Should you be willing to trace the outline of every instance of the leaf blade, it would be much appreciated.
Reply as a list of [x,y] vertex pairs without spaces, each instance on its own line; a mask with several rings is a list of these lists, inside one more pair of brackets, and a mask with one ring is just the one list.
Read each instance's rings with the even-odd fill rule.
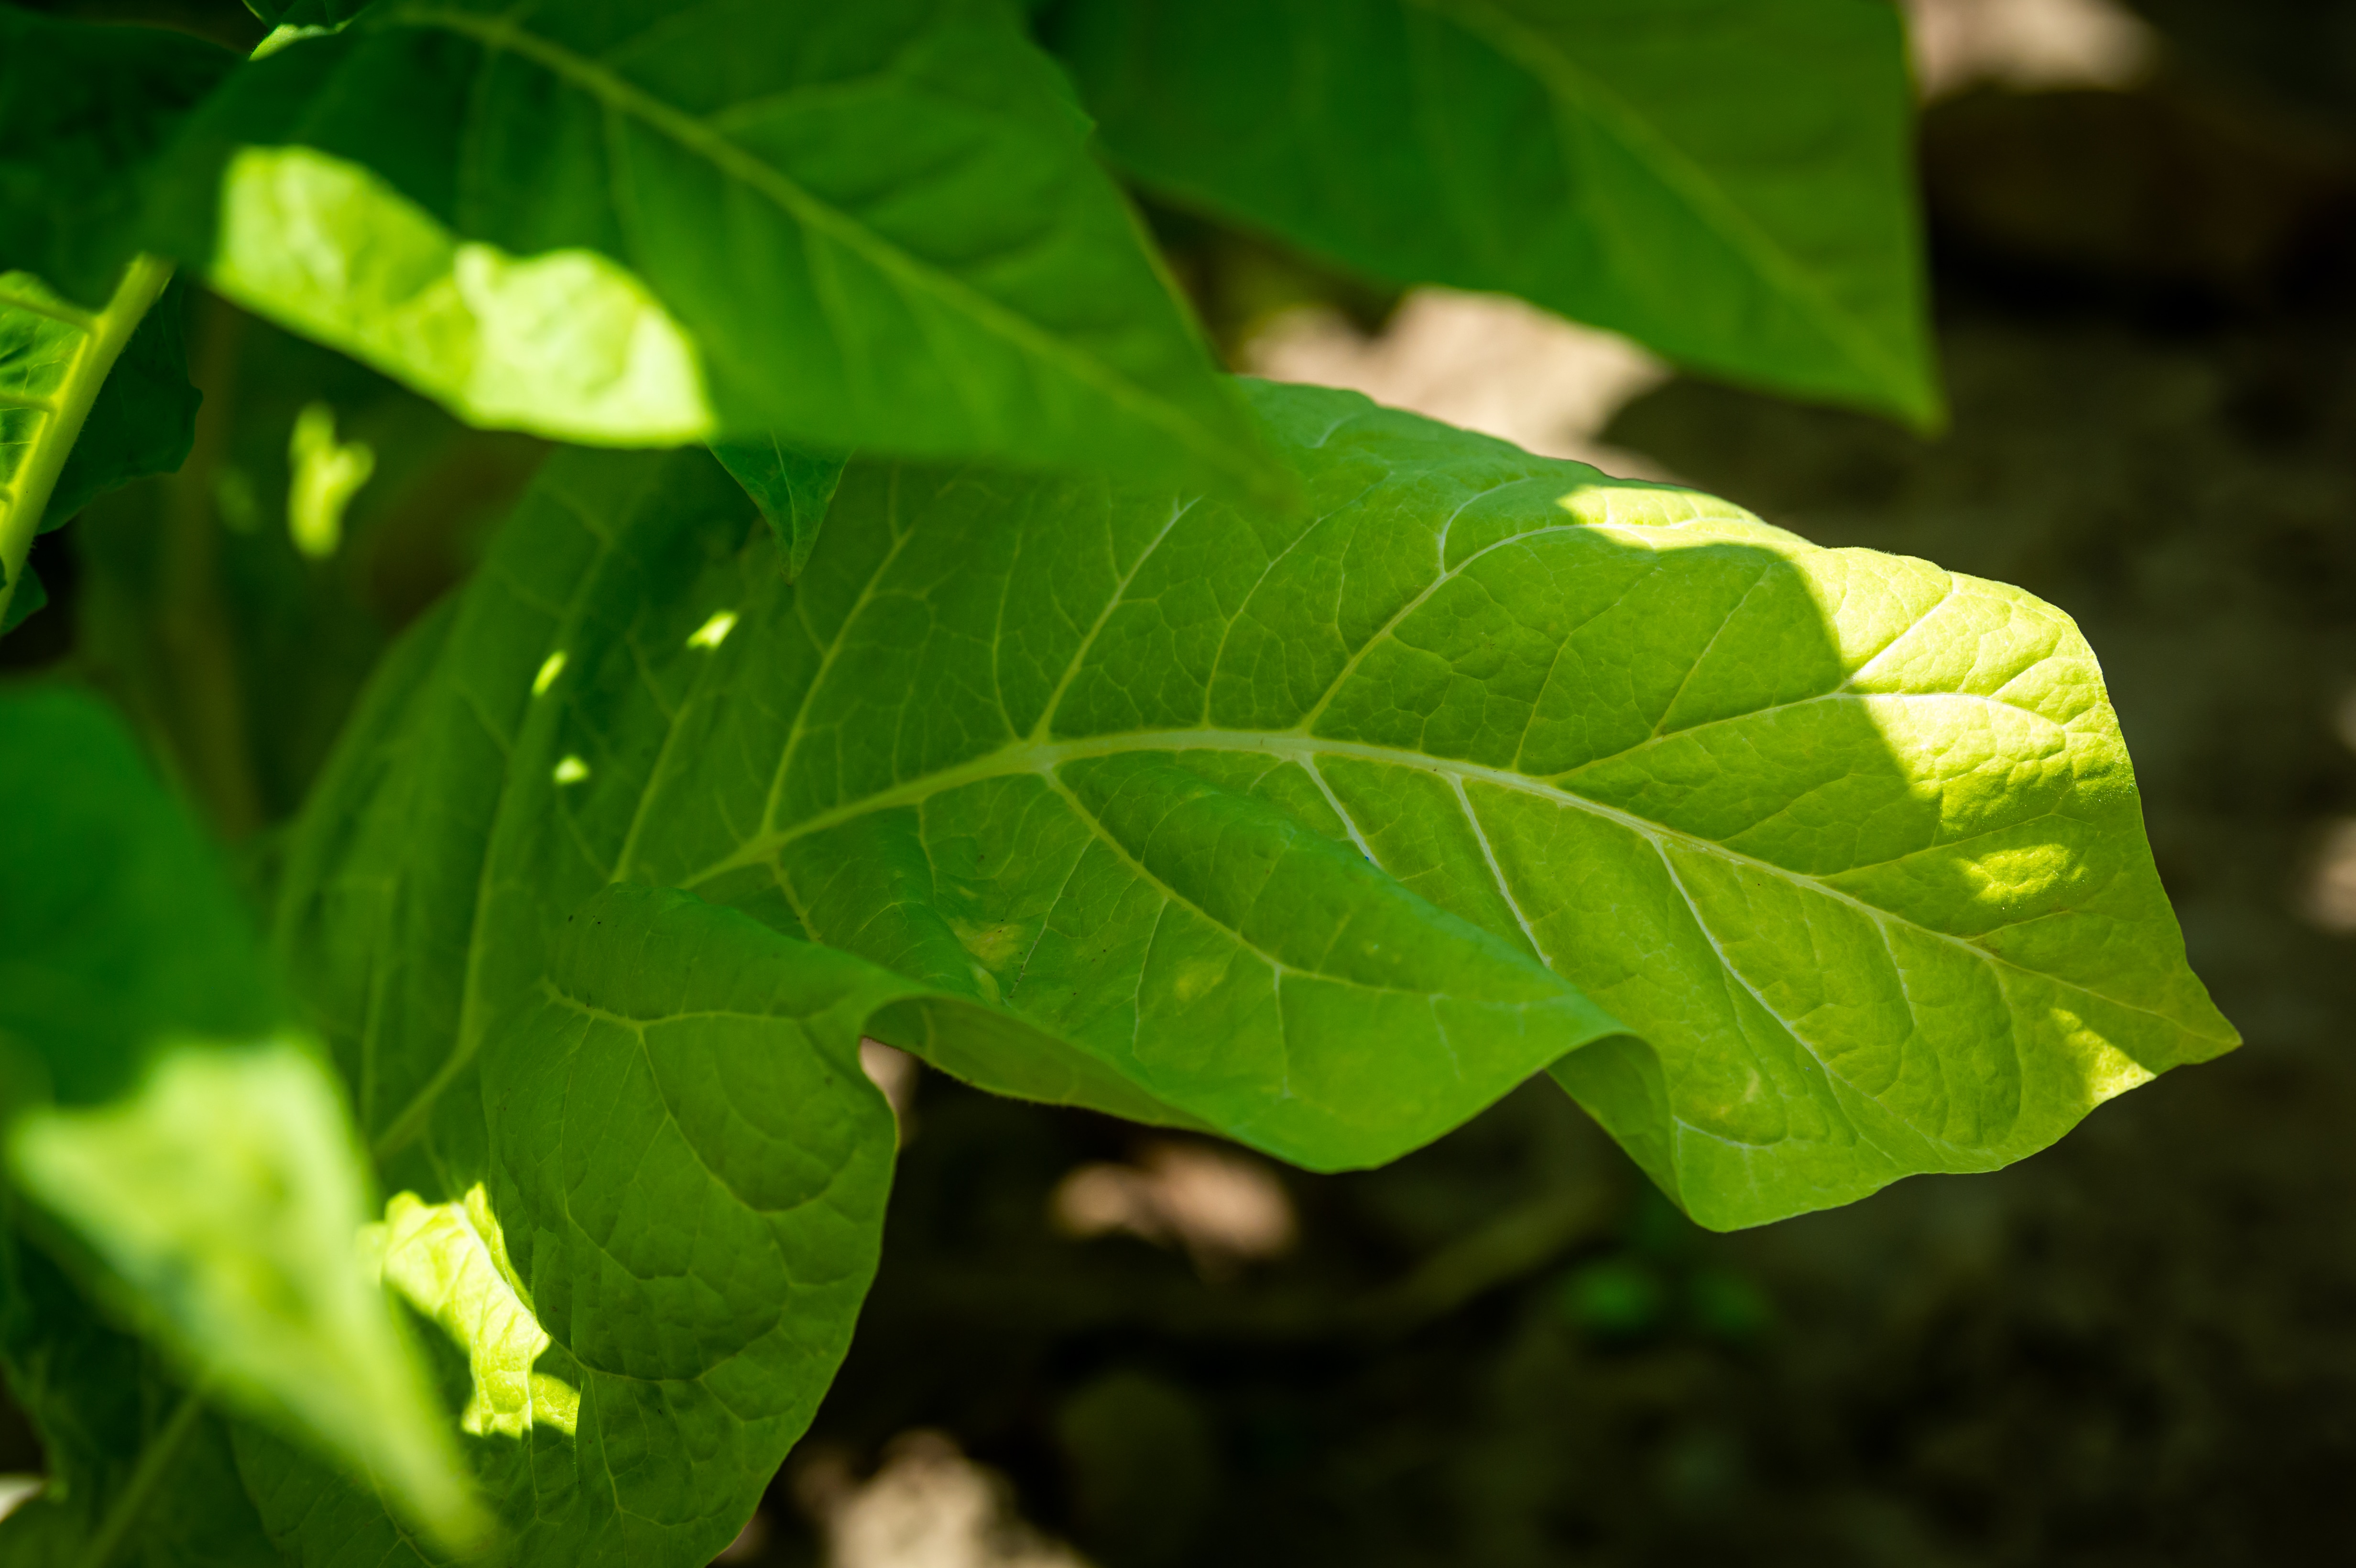
[[[990,472],[854,464],[806,573],[787,585],[738,522],[687,548],[657,514],[704,515],[693,470],[552,470],[572,509],[645,562],[694,556],[659,589],[578,622],[622,641],[575,637],[514,782],[516,834],[497,855],[552,909],[607,880],[676,883],[801,938],[840,944],[920,987],[878,1021],[885,1035],[985,1082],[1227,1132],[1310,1166],[1367,1164],[1414,1147],[1548,1063],[1706,1223],[1740,1226],[1858,1197],[1913,1170],[1989,1168],[2044,1146],[2104,1097],[2235,1042],[2192,976],[2144,846],[2131,773],[2092,657],[2066,618],[2022,594],[1868,552],[1819,550],[1707,496],[1604,477],[1327,392],[1264,387],[1253,394],[1313,498],[1307,518],[1081,482],[1049,485]],[[725,645],[696,644],[691,631],[724,606]],[[507,690],[519,691],[535,650],[515,650]]]
[[1340,7],[1132,6],[1085,0],[1052,14],[1049,41],[1070,64],[1116,157],[1159,190],[1260,227],[1379,278],[1515,293],[1567,315],[1623,332],[1694,368],[1754,384],[1893,411],[1921,425],[1938,421],[1907,152],[1908,80],[1896,16],[1870,6],[1558,4],[1522,0],[1364,0]]

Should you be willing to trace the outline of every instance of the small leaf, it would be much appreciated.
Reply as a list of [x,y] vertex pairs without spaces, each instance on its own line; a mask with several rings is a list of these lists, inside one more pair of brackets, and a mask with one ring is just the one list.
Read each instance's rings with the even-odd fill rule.
[[504,1234],[480,1181],[456,1201],[428,1205],[412,1193],[397,1194],[389,1203],[384,1222],[369,1227],[363,1243],[375,1259],[378,1273],[421,1313],[454,1338],[467,1358],[474,1388],[460,1418],[460,1428],[471,1435],[520,1437],[537,1424],[573,1435],[578,1423],[579,1391],[533,1367],[552,1342],[525,1300],[506,1251]]
[[1569,316],[1625,333],[1686,365],[1743,382],[1892,411],[1920,424],[1939,419],[1911,169],[1910,83],[1898,9],[1851,0],[1073,0],[1050,13],[1048,40],[1069,64],[1112,155],[1155,190],[1271,231],[1377,278],[1515,293]]
[[[123,385],[110,400],[103,390],[126,347],[142,342],[139,330],[171,277],[169,266],[143,254],[126,267],[104,309],[84,312],[27,272],[0,273],[0,632],[15,625],[45,597],[28,578],[27,558],[34,538],[72,515],[51,505],[62,486],[64,502],[77,507],[100,490],[136,476],[145,465],[184,459],[178,421],[193,420],[192,389],[184,399],[173,380],[180,362],[178,326],[167,323],[146,336]],[[95,444],[79,465],[70,459],[93,413],[100,418]],[[27,608],[15,604],[19,589],[27,589]]]
[[290,534],[298,552],[315,560],[332,557],[341,544],[343,514],[351,498],[374,473],[375,453],[364,443],[337,443],[333,411],[326,402],[314,401],[300,411],[291,433],[288,457],[292,472],[287,511]]
[[806,566],[848,461],[847,456],[808,452],[771,436],[756,440],[714,443],[712,453],[752,497],[773,529],[789,577],[798,576]]

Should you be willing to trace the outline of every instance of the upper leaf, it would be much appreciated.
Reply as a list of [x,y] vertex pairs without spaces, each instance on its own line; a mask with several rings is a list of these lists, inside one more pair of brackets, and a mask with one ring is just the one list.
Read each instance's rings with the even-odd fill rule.
[[193,108],[239,63],[236,54],[194,37],[154,28],[91,25],[0,5],[0,270],[37,272],[70,300],[93,309],[104,304],[118,274],[139,246],[144,177]]
[[[774,431],[819,447],[995,454],[1019,463],[1135,466],[1266,485],[1247,421],[1217,377],[1048,63],[991,0],[904,0],[847,7],[809,0],[709,0],[686,7],[639,0],[560,6],[411,1],[371,6],[340,34],[293,43],[241,72],[191,128],[162,232],[248,306],[345,347],[477,419],[600,442],[648,443]],[[651,340],[660,337],[661,389],[641,419],[572,420],[569,406]],[[487,392],[460,368],[505,357],[508,386]],[[552,412],[530,391],[530,375],[555,378],[571,400]],[[584,295],[601,312],[593,329],[577,325]]]
[[1626,333],[1683,363],[1740,381],[1895,411],[1920,424],[1938,418],[1911,176],[1909,80],[1897,8],[1868,0],[1069,0],[1048,14],[1047,39],[1069,63],[1112,154],[1151,186],[1384,278],[1512,292],[1564,315]]

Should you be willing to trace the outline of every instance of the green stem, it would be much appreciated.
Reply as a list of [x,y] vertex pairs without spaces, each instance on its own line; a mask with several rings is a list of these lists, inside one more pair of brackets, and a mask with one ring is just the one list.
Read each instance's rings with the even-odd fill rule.
[[77,1568],[103,1568],[133,1525],[136,1523],[150,1495],[170,1465],[203,1408],[198,1392],[192,1389],[145,1447],[123,1494],[113,1502],[101,1528],[83,1551]]
[[85,320],[76,312],[71,324],[83,328],[85,336],[18,473],[15,489],[0,501],[0,624],[4,622],[54,487],[106,377],[139,324],[170,279],[172,263],[144,254],[134,257],[105,308]]

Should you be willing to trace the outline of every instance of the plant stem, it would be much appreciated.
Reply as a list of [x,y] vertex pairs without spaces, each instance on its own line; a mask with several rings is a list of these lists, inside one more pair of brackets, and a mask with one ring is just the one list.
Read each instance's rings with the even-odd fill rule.
[[108,304],[84,325],[78,315],[73,324],[84,327],[84,336],[48,414],[0,515],[0,622],[4,622],[53,489],[100,389],[124,346],[170,279],[173,263],[145,254],[133,258]]
[[141,1513],[150,1494],[170,1465],[203,1407],[198,1391],[190,1390],[145,1449],[126,1487],[83,1552],[76,1568],[103,1568]]

